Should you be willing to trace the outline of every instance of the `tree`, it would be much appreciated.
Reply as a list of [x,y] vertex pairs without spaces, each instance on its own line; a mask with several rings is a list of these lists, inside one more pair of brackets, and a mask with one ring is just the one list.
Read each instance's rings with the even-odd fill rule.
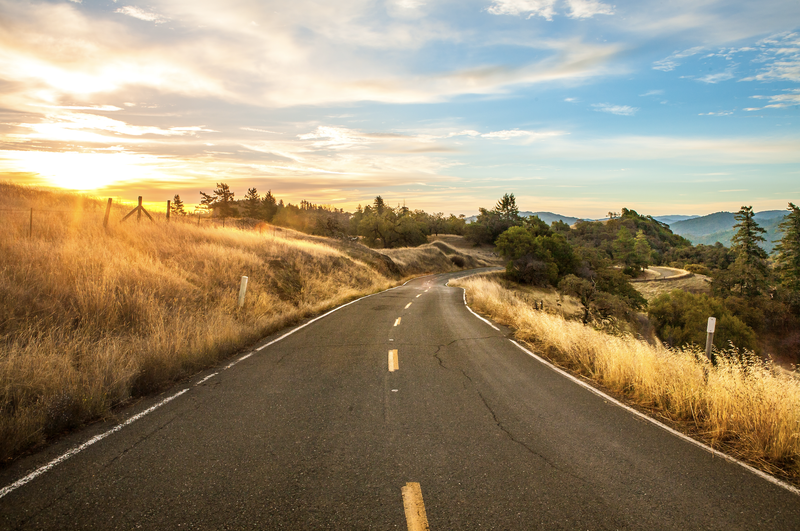
[[752,207],[742,206],[741,210],[734,216],[738,223],[733,227],[737,230],[732,239],[732,249],[736,254],[736,259],[732,267],[732,271],[739,286],[740,293],[751,297],[760,294],[762,287],[766,282],[767,274],[766,252],[760,247],[759,242],[764,242],[765,238],[761,235],[767,232],[755,222]]
[[235,194],[230,189],[228,183],[217,183],[217,188],[210,194],[200,191],[202,205],[210,209],[214,209],[218,210],[219,214],[222,218],[231,217],[237,213],[233,204]]
[[174,215],[184,216],[187,215],[184,204],[180,197],[177,193],[174,197],[172,202],[170,206],[171,214]]
[[756,335],[753,330],[726,308],[721,300],[704,294],[695,295],[681,290],[675,290],[669,293],[660,294],[649,302],[648,314],[655,327],[657,335],[664,341],[675,347],[680,347],[688,344],[705,345],[707,320],[711,316],[717,317],[717,323],[714,340],[715,345],[726,347],[730,341],[737,347],[753,350],[757,347]]
[[651,247],[643,230],[640,229],[634,239],[634,252],[636,256],[637,265],[642,269],[646,269],[651,263],[652,251]]
[[261,204],[262,216],[266,221],[271,222],[276,214],[278,209],[278,205],[275,198],[270,189],[261,199]]
[[499,215],[501,220],[514,224],[516,224],[520,221],[519,210],[517,206],[514,194],[505,194],[496,204],[494,211]]
[[783,234],[780,242],[776,247],[777,254],[776,258],[777,266],[776,268],[779,274],[782,285],[792,292],[800,292],[800,208],[790,202],[787,208],[789,213],[780,224],[779,227]]
[[248,218],[259,219],[262,212],[261,205],[261,198],[256,188],[249,188],[247,193],[244,198],[246,202],[246,214]]

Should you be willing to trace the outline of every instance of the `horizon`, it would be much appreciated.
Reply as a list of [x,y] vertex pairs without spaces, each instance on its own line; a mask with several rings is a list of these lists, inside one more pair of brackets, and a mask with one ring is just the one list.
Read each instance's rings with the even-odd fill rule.
[[100,0],[45,0],[22,3],[0,0],[4,38],[0,43],[0,179],[134,201],[139,194],[154,206],[178,193],[187,205],[197,205],[200,193],[226,181],[241,199],[249,186],[295,204],[303,200],[351,211],[381,194],[387,204],[471,216],[513,192],[521,209],[596,220],[624,207],[638,211],[700,216],[752,205],[757,211],[784,210],[789,202],[800,203],[800,3],[783,0],[684,2],[573,0],[469,0],[465,2],[409,0],[347,0],[333,5],[302,0],[291,4],[244,0],[233,5],[215,0],[153,0],[147,3]]

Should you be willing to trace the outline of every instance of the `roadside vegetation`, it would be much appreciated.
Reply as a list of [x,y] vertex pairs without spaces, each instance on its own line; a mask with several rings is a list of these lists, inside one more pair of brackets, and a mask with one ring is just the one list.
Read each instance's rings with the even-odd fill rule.
[[684,430],[715,447],[748,461],[766,471],[799,482],[800,477],[800,380],[793,374],[732,346],[720,350],[718,365],[712,365],[698,347],[671,348],[660,344],[651,344],[624,333],[611,334],[600,322],[591,327],[547,311],[535,310],[530,303],[491,278],[471,277],[450,284],[465,287],[470,307],[514,329],[516,338],[530,344],[555,363],[595,381],[613,393],[649,411],[652,415],[672,421]]
[[[783,236],[772,258],[762,249],[764,231],[755,221],[751,207],[743,207],[735,216],[737,223],[732,247],[700,245],[695,246],[653,218],[625,208],[602,221],[578,221],[571,227],[562,222],[553,222],[549,227],[536,216],[521,218],[513,194],[505,194],[491,211],[482,207],[476,221],[465,228],[465,237],[477,243],[494,243],[506,263],[505,279],[524,285],[555,288],[564,295],[573,296],[582,304],[582,324],[601,323],[620,332],[648,336],[651,328],[660,340],[675,348],[704,343],[706,320],[712,316],[717,318],[717,345],[725,349],[729,344],[790,366],[800,362],[800,208],[790,203],[781,228]],[[647,268],[652,265],[676,267],[707,278],[709,283],[690,278],[647,284]]]
[[[487,263],[440,241],[412,249],[394,249],[388,255],[347,239],[326,238],[274,227],[264,231],[188,223],[178,214],[168,224],[163,219],[120,222],[132,206],[114,206],[107,229],[102,228],[105,202],[72,195],[0,183],[0,207],[18,212],[4,212],[0,245],[0,459],[5,460],[60,433],[88,421],[110,415],[115,406],[151,392],[212,365],[274,331],[359,296],[392,286],[411,275],[481,266]],[[241,276],[249,276],[245,305],[240,309],[237,302]],[[32,232],[27,210],[34,208]]]

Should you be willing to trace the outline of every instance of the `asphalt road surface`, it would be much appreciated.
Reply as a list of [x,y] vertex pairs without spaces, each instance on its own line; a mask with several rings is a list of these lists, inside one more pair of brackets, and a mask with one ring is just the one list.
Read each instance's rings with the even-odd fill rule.
[[649,269],[655,271],[660,274],[660,278],[667,278],[681,274],[682,274],[682,271],[677,270],[670,268],[657,267],[655,266],[650,266]]
[[[419,278],[402,287],[354,302],[271,344],[278,334],[258,344],[267,346],[229,367],[220,366],[161,396],[144,401],[123,416],[121,422],[171,397],[170,401],[109,434],[117,423],[97,424],[17,463],[0,474],[0,506],[0,529],[408,529],[454,530],[609,529],[800,529],[800,496],[678,437],[574,383],[509,342],[507,329],[497,330],[468,311],[460,289],[444,286],[452,274]],[[28,473],[86,442],[96,441],[23,484],[12,485]],[[409,524],[406,494],[414,492],[426,522]]]

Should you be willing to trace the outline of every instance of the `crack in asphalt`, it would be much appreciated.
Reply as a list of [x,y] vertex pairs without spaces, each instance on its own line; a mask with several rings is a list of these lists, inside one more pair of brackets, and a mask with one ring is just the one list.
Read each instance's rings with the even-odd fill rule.
[[[438,345],[437,349],[433,354],[443,369],[453,371],[458,370],[468,382],[480,398],[484,406],[490,413],[496,426],[505,434],[508,439],[524,448],[529,453],[539,458],[552,468],[568,475],[588,485],[593,484],[585,478],[578,475],[571,471],[558,466],[540,453],[536,451],[521,440],[516,438],[512,432],[504,426],[494,410],[489,404],[485,397],[477,387],[473,379],[461,368],[454,369],[446,366],[440,355],[441,350],[463,339],[457,339],[445,345]],[[485,339],[498,336],[490,336],[486,338],[465,338],[468,339]]]

